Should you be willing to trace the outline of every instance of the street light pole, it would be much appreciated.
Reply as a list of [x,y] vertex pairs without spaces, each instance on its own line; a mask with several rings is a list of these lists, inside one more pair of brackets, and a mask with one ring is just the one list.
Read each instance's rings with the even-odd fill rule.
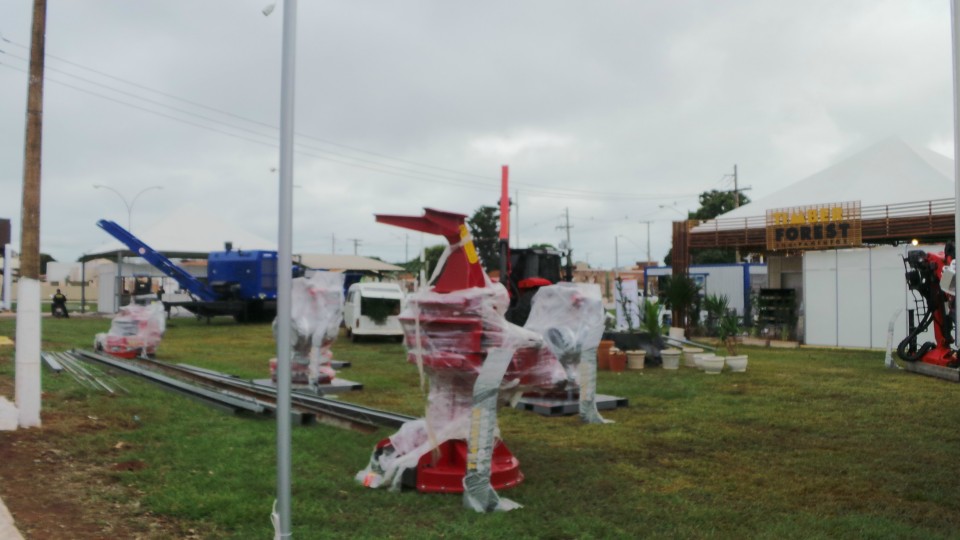
[[619,254],[618,243],[619,235],[615,235],[615,262],[614,273],[616,278],[619,274]]
[[[162,186],[150,186],[141,190],[128,202],[125,196],[113,187],[96,184],[92,187],[96,189],[105,189],[113,192],[119,196],[126,207],[128,215],[127,230],[132,233],[132,209],[137,199],[144,193],[152,189],[163,189]],[[121,256],[122,251],[118,251],[117,256],[117,260],[116,293],[114,297],[115,303],[115,308],[117,311],[121,307],[123,291],[122,261]]]
[[676,207],[676,204],[672,205],[666,205],[660,204],[662,205],[658,205],[660,209],[668,209],[676,212],[682,215],[686,219],[690,218],[689,217],[688,213],[684,212],[683,212]]
[[119,196],[123,202],[127,210],[128,216],[127,228],[128,232],[132,232],[132,210],[135,203],[140,196],[147,191],[154,189],[163,189],[163,187],[158,185],[145,188],[140,191],[128,202],[125,196],[114,188],[109,186],[96,184],[93,187],[97,189],[106,189],[113,192]]

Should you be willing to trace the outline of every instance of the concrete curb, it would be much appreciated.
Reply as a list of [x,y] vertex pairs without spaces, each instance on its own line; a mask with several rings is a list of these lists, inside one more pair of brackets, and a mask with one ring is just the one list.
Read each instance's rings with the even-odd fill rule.
[[11,515],[1,499],[0,500],[0,538],[7,540],[24,540],[24,537],[20,533],[16,527],[12,515]]

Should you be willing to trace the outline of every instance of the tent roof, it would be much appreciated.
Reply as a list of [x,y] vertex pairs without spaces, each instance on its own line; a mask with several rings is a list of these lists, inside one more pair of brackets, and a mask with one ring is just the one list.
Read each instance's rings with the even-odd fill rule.
[[[276,242],[265,239],[222,221],[211,213],[194,205],[188,205],[181,208],[146,230],[134,232],[135,236],[155,250],[173,258],[206,258],[211,251],[223,251],[226,240],[232,242],[234,249],[253,250],[277,250]],[[85,253],[80,260],[87,260],[102,257],[113,258],[119,251],[129,256],[134,255],[127,247],[117,240],[111,240]],[[105,237],[110,237],[109,233],[104,232]]]
[[861,207],[934,200],[955,197],[954,186],[953,160],[927,149],[914,147],[895,137],[882,141],[842,161],[771,194],[719,216],[722,219],[764,216],[768,210],[837,202],[860,201]]
[[310,268],[322,270],[341,271],[351,270],[380,272],[381,271],[402,271],[404,268],[375,259],[354,255],[308,254],[304,254],[300,256],[300,263]]

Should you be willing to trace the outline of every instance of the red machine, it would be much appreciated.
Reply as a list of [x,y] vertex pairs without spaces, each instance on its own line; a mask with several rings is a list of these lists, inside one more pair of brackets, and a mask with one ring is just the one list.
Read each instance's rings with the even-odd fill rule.
[[[955,249],[952,243],[947,243],[944,252],[930,253],[919,250],[910,251],[904,261],[906,269],[906,278],[909,289],[915,293],[916,310],[910,310],[908,336],[898,345],[897,354],[903,360],[909,362],[920,362],[950,368],[958,368],[957,351],[952,347],[956,341],[953,332],[956,316],[953,309],[956,295],[954,280],[955,270]],[[917,347],[917,337],[928,328],[930,324],[934,325],[935,343],[928,342]]]
[[[564,382],[565,376],[556,358],[543,348],[540,336],[507,322],[503,316],[510,299],[502,286],[491,283],[482,268],[465,223],[466,215],[426,209],[422,217],[376,215],[377,221],[422,232],[442,235],[451,243],[441,262],[442,270],[434,285],[410,296],[400,318],[404,329],[409,362],[416,364],[428,379],[430,386],[426,419],[407,423],[398,433],[377,445],[370,467],[358,474],[358,480],[372,488],[389,481],[396,487],[414,485],[419,492],[462,493],[468,458],[468,442],[474,384],[491,348],[507,348],[515,351],[503,379],[518,387],[552,387]],[[491,485],[497,490],[517,485],[523,480],[518,461],[498,437],[492,450]]]

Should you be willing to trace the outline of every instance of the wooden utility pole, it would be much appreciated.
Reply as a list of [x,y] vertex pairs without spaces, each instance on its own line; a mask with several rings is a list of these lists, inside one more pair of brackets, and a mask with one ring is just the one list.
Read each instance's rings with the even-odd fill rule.
[[40,276],[40,201],[41,157],[46,0],[34,0],[26,121],[24,160],[24,174],[21,215],[21,251],[16,326],[15,377],[15,395],[18,412],[18,423],[20,427],[40,427],[41,381],[40,356],[41,349]]
[[34,5],[27,105],[24,166],[24,176],[22,198],[20,264],[20,276],[32,279],[40,279],[40,249],[39,245],[42,123],[46,0],[34,0]]

